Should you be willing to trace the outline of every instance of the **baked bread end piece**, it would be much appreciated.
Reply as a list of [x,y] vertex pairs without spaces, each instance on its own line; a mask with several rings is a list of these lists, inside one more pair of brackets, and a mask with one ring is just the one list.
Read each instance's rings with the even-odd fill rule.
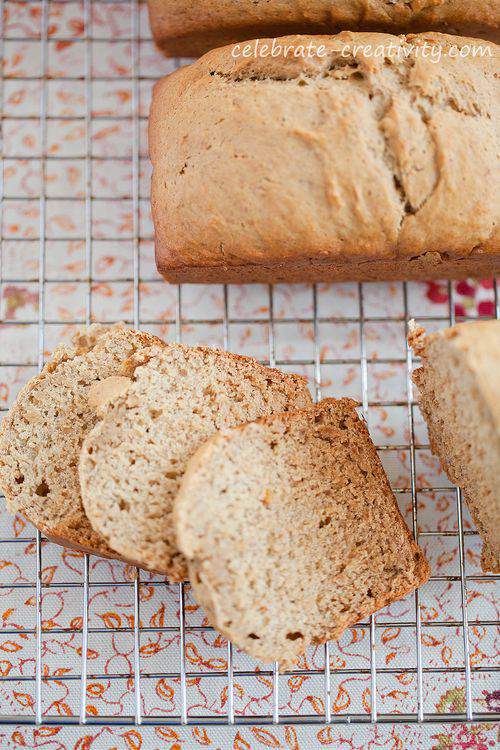
[[500,369],[500,320],[464,323],[427,335],[423,328],[410,324],[409,344],[422,361],[421,367],[413,372],[413,379],[419,391],[419,404],[428,428],[431,449],[440,461],[451,482],[460,487],[483,542],[482,567],[484,571],[500,572],[500,388],[498,376]]

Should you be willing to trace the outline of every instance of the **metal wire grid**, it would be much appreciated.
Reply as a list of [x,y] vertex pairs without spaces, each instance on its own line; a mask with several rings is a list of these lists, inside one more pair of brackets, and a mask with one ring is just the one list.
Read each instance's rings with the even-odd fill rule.
[[[313,286],[314,360],[282,361],[276,358],[273,287],[268,288],[269,317],[265,321],[238,318],[237,322],[258,325],[269,324],[268,363],[272,365],[313,365],[315,399],[322,397],[321,365],[326,364],[360,364],[363,414],[367,417],[371,406],[405,406],[411,443],[397,446],[378,446],[379,450],[408,450],[410,458],[410,487],[393,488],[396,493],[411,492],[413,531],[415,538],[436,535],[458,535],[460,567],[460,576],[433,576],[432,581],[460,581],[462,620],[427,623],[420,618],[420,592],[415,592],[415,621],[390,622],[396,628],[415,628],[416,667],[398,668],[377,667],[375,617],[370,618],[370,668],[334,670],[343,674],[369,674],[371,686],[371,714],[332,715],[330,649],[326,643],[324,670],[292,670],[289,675],[322,675],[325,715],[280,716],[278,666],[259,671],[259,676],[271,676],[274,688],[271,715],[245,717],[234,715],[234,677],[255,676],[257,672],[235,670],[232,643],[227,644],[227,671],[208,674],[187,671],[185,656],[186,630],[211,630],[203,626],[186,626],[185,603],[185,584],[179,584],[179,623],[177,627],[139,628],[141,572],[137,569],[133,585],[134,619],[132,628],[119,628],[119,632],[134,632],[134,670],[132,675],[101,675],[88,673],[87,654],[90,633],[108,632],[107,628],[89,628],[89,594],[92,583],[89,579],[89,555],[84,556],[83,583],[57,584],[69,588],[81,588],[83,612],[81,674],[58,676],[58,680],[81,680],[79,716],[42,716],[42,691],[44,683],[55,677],[44,676],[42,670],[42,590],[51,586],[42,582],[42,536],[36,531],[36,584],[1,584],[0,588],[35,588],[36,606],[36,628],[3,632],[34,634],[36,638],[36,665],[34,678],[0,677],[0,681],[35,681],[35,710],[33,716],[11,716],[0,711],[0,723],[73,724],[234,724],[368,722],[485,721],[499,721],[500,713],[473,712],[472,673],[481,671],[498,672],[500,667],[484,669],[471,666],[467,604],[467,581],[498,580],[499,576],[482,575],[466,576],[464,560],[465,535],[476,533],[463,531],[461,491],[456,490],[458,532],[418,531],[418,521],[414,408],[411,374],[413,366],[412,353],[407,345],[405,360],[376,360],[383,363],[406,362],[407,401],[370,402],[368,395],[368,361],[364,324],[375,321],[409,322],[408,285],[403,285],[404,317],[365,316],[363,284],[358,284],[359,311],[356,317],[321,317],[318,313],[318,288]],[[175,322],[176,340],[181,342],[183,325],[192,321],[182,315],[182,286],[177,287],[176,317],[173,321],[140,319],[140,261],[139,126],[139,0],[117,0],[131,7],[131,37],[120,39],[131,44],[132,91],[132,151],[133,277],[133,326]],[[38,319],[14,325],[38,324],[38,368],[43,367],[45,346],[46,238],[47,93],[48,25],[49,0],[39,0],[41,11],[40,59],[41,71],[41,89],[39,114],[41,149],[41,176],[38,269]],[[85,84],[85,238],[85,320],[63,322],[90,323],[92,316],[92,204],[92,175],[91,128],[93,119],[105,119],[92,116],[92,82],[100,79],[92,74],[92,41],[104,41],[92,34],[92,0],[83,0],[85,62],[83,79]],[[87,686],[89,679],[124,678],[134,678],[134,715],[115,718],[90,716],[87,712]],[[463,668],[425,668],[422,662],[422,631],[429,624],[462,629],[465,660]],[[464,675],[466,708],[463,714],[427,713],[424,704],[423,675],[456,672]],[[179,672],[140,674],[140,635],[152,630],[179,633]],[[408,714],[379,713],[377,706],[377,682],[379,674],[398,674],[402,671],[417,674],[417,712]],[[187,680],[199,676],[227,681],[227,716],[192,717],[188,715]],[[182,707],[179,715],[166,717],[142,716],[141,677],[179,679]],[[320,359],[318,327],[321,322],[352,322],[359,325],[360,359]],[[221,320],[199,321],[222,324],[225,349],[230,347],[230,325],[233,321],[229,313],[228,290],[224,287],[224,315]],[[448,284],[449,314],[445,321],[455,323],[454,286]],[[0,0],[0,52],[4,52],[4,0]],[[310,318],[279,318],[280,323],[310,322]],[[496,316],[500,316],[496,280],[494,288]],[[30,541],[29,539],[5,538],[0,543]],[[499,624],[494,621],[480,620],[474,624],[488,626]],[[2,74],[0,85],[3,123],[3,96],[4,78]],[[418,492],[431,492],[447,488],[418,488]],[[0,196],[3,197],[3,168],[0,177]],[[74,632],[69,629],[60,628],[49,632]],[[130,581],[106,584],[130,586]],[[2,260],[0,254],[0,283],[2,279]],[[166,585],[161,582],[147,582],[156,586]],[[50,0],[54,4],[66,0]],[[82,80],[68,76],[66,80]],[[56,37],[61,40],[74,38]]]

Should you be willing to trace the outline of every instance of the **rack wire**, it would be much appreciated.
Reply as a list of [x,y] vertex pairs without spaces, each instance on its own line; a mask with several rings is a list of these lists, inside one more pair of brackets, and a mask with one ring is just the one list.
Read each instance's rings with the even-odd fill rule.
[[[409,441],[398,445],[378,445],[379,451],[406,450],[410,458],[410,486],[392,487],[397,495],[411,495],[413,533],[416,539],[449,536],[458,539],[459,575],[433,575],[431,582],[457,582],[460,587],[460,617],[428,622],[421,617],[421,593],[414,592],[414,618],[379,622],[374,616],[353,628],[369,632],[369,667],[334,667],[331,663],[331,643],[324,646],[324,668],[295,669],[286,674],[291,677],[316,677],[322,681],[323,710],[284,715],[280,708],[281,681],[277,663],[266,669],[238,667],[232,645],[227,643],[225,670],[208,673],[189,669],[186,660],[186,636],[192,632],[211,632],[209,626],[186,624],[187,583],[176,587],[178,599],[178,624],[159,627],[141,627],[141,590],[144,573],[137,569],[133,580],[91,581],[91,557],[84,555],[81,581],[58,582],[57,586],[81,592],[81,625],[75,628],[50,627],[50,634],[81,633],[80,668],[78,674],[48,674],[44,671],[42,602],[44,593],[56,585],[42,579],[44,542],[38,530],[33,537],[2,536],[0,544],[4,551],[9,544],[35,544],[35,582],[0,583],[0,594],[25,590],[34,593],[36,608],[35,627],[2,628],[0,635],[35,636],[35,667],[33,676],[13,677],[0,671],[0,723],[73,724],[255,724],[357,722],[432,722],[499,721],[500,715],[495,709],[478,710],[474,703],[473,677],[486,671],[498,675],[499,667],[482,667],[472,663],[469,637],[468,584],[498,581],[498,576],[467,574],[465,558],[466,539],[476,534],[464,528],[461,493],[456,489],[457,531],[419,531],[418,495],[448,489],[444,487],[417,487],[417,452],[429,446],[418,445],[415,434],[415,410],[411,374],[414,364],[411,351],[405,342],[405,357],[378,359],[377,363],[404,364],[407,398],[381,401],[369,399],[366,324],[377,322],[395,322],[407,325],[410,319],[409,286],[402,284],[404,311],[393,316],[365,315],[365,285],[358,284],[358,313],[339,318],[319,314],[318,285],[312,287],[313,312],[311,316],[279,317],[279,324],[313,324],[313,359],[282,359],[276,355],[275,290],[267,288],[267,317],[231,317],[228,286],[223,289],[223,317],[203,321],[184,314],[182,286],[176,288],[175,317],[158,319],[141,316],[141,240],[148,239],[141,227],[140,154],[140,85],[144,78],[140,74],[140,0],[114,0],[114,5],[127,5],[130,11],[130,35],[119,37],[131,46],[131,115],[122,117],[131,124],[131,157],[113,157],[113,161],[126,160],[131,166],[132,231],[131,235],[133,304],[130,322],[134,327],[171,324],[175,329],[175,340],[182,341],[185,325],[205,323],[222,325],[224,348],[231,349],[231,327],[233,323],[268,327],[268,354],[265,361],[272,366],[311,366],[315,400],[323,396],[322,368],[327,364],[359,366],[363,415],[368,418],[371,408],[381,406],[406,408]],[[47,328],[61,322],[46,315],[46,290],[51,278],[47,270],[47,169],[52,158],[65,159],[65,155],[55,157],[47,151],[48,105],[48,64],[49,42],[70,42],[76,39],[84,45],[84,75],[59,75],[57,80],[84,82],[85,115],[54,118],[79,121],[85,132],[84,175],[84,236],[67,238],[84,242],[85,274],[65,281],[85,282],[86,287],[83,319],[64,319],[65,325],[93,322],[93,210],[99,199],[93,192],[93,165],[105,157],[92,153],[92,128],[95,121],[108,118],[92,114],[93,82],[108,79],[93,74],[94,42],[106,41],[111,47],[115,40],[92,34],[92,10],[108,0],[83,0],[83,34],[77,37],[52,35],[49,26],[49,9],[65,0],[33,0],[25,4],[40,12],[39,54],[40,76],[18,76],[16,80],[40,82],[39,115],[21,118],[39,130],[40,145],[39,238],[31,244],[38,247],[38,273],[32,280],[38,284],[38,318],[21,321],[4,319],[1,327],[36,325],[38,337],[36,362],[5,361],[0,351],[0,367],[42,367],[45,359]],[[125,674],[90,673],[88,658],[90,637],[110,630],[90,625],[89,604],[93,587],[107,585],[131,589],[133,597],[133,616],[131,624],[114,628],[115,633],[130,633],[133,638],[133,669]],[[116,716],[89,714],[88,688],[91,681],[133,680],[133,711]],[[425,666],[421,640],[427,628],[439,626],[448,631],[460,630],[464,651],[463,665],[447,667]],[[392,667],[379,664],[377,643],[378,631],[388,624],[394,628],[414,630],[415,666]],[[141,671],[141,639],[151,631],[171,634],[178,644],[178,669],[152,672]],[[354,323],[359,329],[360,357],[325,358],[321,355],[319,329],[321,323]],[[386,711],[376,702],[382,677],[404,673],[416,677],[416,710],[399,713]],[[336,712],[332,707],[332,680],[339,675],[369,678],[369,705],[364,712]],[[256,676],[269,679],[273,691],[267,714],[244,715],[235,708],[235,681]],[[424,679],[455,674],[464,683],[464,706],[438,712],[425,702]],[[226,708],[201,716],[190,714],[188,684],[201,677],[227,685]],[[144,711],[143,682],[153,679],[173,680],[179,692],[178,710],[168,715],[152,715]],[[64,683],[77,681],[80,685],[78,707],[71,715],[47,714],[43,709],[44,690],[54,679]],[[10,683],[34,683],[34,697],[27,714],[13,714],[2,696]],[[448,283],[448,315],[428,319],[445,325],[455,323],[454,285]],[[11,118],[4,110],[5,74],[0,83],[2,126]],[[486,628],[498,625],[496,619],[476,618],[472,625]],[[9,43],[30,43],[33,37],[8,35]],[[148,578],[147,584],[156,592],[169,584]],[[2,25],[7,6],[16,4],[11,0],[0,0]],[[2,56],[6,50],[3,24],[0,35]],[[500,315],[496,282],[494,288],[496,316]],[[15,154],[1,154],[11,160],[26,158]],[[0,283],[4,279],[0,257]],[[58,201],[75,199],[60,195]],[[26,275],[20,275],[19,282],[26,282]],[[3,168],[0,177],[3,197]],[[9,284],[17,280],[9,275]]]

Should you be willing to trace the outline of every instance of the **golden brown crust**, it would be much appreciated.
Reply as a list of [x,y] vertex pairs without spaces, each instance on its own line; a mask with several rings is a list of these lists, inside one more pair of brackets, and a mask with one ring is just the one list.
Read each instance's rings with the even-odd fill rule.
[[492,550],[486,542],[484,542],[483,547],[481,559],[481,567],[484,572],[490,572],[494,574],[500,574],[500,561],[498,557],[499,556],[495,556]]
[[433,30],[484,36],[499,30],[500,12],[496,0],[421,0],[409,3],[405,0],[395,0],[389,3],[383,0],[314,0],[306,3],[295,0],[272,0],[263,3],[250,0],[200,0],[194,4],[188,0],[148,0],[151,27],[156,44],[169,56],[197,56],[215,47],[243,40],[303,33],[335,33],[342,29],[392,31],[426,31]]
[[346,263],[317,260],[309,260],[260,264],[249,264],[242,266],[217,266],[207,267],[186,265],[178,267],[170,267],[168,258],[157,251],[157,263],[159,272],[171,283],[227,283],[231,284],[248,283],[340,282],[347,281],[355,281],[366,282],[384,280],[416,280],[486,278],[496,274],[500,269],[500,254],[471,256],[464,258],[450,259],[437,253],[426,253],[422,257],[392,261],[368,261],[357,263]]
[[[193,350],[209,357],[215,357],[220,361],[232,362],[249,368],[253,368],[267,377],[283,384],[289,393],[290,398],[294,398],[295,389],[307,389],[307,377],[293,373],[285,373],[281,370],[263,364],[253,357],[244,355],[214,347],[201,346],[191,347],[181,344],[169,345],[162,342],[162,346],[173,346],[177,349],[186,352]],[[131,378],[136,368],[146,364],[158,355],[158,351],[153,347],[146,347],[126,363]]]
[[[93,554],[106,559],[115,560],[122,562],[135,567],[141,567],[141,563],[129,556],[124,557],[107,547],[101,547],[97,549],[94,543],[82,539],[80,544],[77,540],[69,540],[66,528],[62,528],[59,533],[58,529],[47,530],[40,526],[39,531],[48,541],[85,554]],[[149,571],[163,576],[162,571],[148,568]]]
[[[398,37],[383,34],[346,32],[335,37],[291,37],[279,40],[283,49],[280,57],[232,57],[232,47],[214,50],[193,65],[177,71],[155,85],[150,121],[149,142],[153,166],[152,209],[155,228],[157,267],[171,281],[308,281],[312,280],[457,277],[498,269],[500,252],[498,217],[500,171],[498,167],[498,100],[493,73],[498,70],[498,47],[485,45],[486,56],[452,57],[449,50],[466,48],[470,40],[438,34]],[[432,45],[444,55],[438,63],[422,55],[425,45]],[[313,43],[312,55],[295,57],[287,49],[296,50]],[[410,56],[374,55],[374,49],[388,50],[389,46]]]

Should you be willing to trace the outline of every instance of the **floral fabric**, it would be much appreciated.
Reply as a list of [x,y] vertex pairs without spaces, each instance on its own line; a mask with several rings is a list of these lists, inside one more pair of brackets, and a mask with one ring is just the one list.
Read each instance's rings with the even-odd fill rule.
[[[430,330],[448,325],[451,317],[470,319],[495,316],[495,291],[493,281],[275,286],[185,286],[180,290],[162,281],[155,270],[149,192],[146,126],[152,83],[178,64],[162,58],[151,43],[145,4],[132,2],[6,2],[4,8],[2,272],[0,292],[0,406],[4,414],[25,382],[37,372],[40,339],[39,317],[44,319],[43,355],[87,320],[135,322],[170,341],[225,347],[306,375],[315,397],[348,395],[369,403],[368,424],[406,520],[412,529],[411,425],[407,405],[415,395],[409,380],[405,335],[407,318],[414,317]],[[184,710],[197,727],[107,727],[24,726],[36,713],[36,546],[34,529],[22,519],[10,517],[0,499],[0,715],[21,723],[0,727],[0,747],[89,748],[305,748],[420,748],[485,750],[495,746],[497,726],[481,722],[481,714],[498,711],[498,582],[480,571],[480,541],[464,507],[464,556],[471,678],[471,706],[478,724],[322,725],[328,699],[333,720],[372,716],[371,653],[377,666],[376,705],[380,719],[397,714],[417,716],[419,692],[418,669],[423,668],[421,692],[424,712],[444,721],[466,711],[465,660],[456,493],[429,450],[424,426],[417,407],[413,408],[416,473],[415,494],[419,540],[432,565],[433,579],[418,592],[376,614],[375,649],[371,651],[369,622],[351,628],[329,648],[330,697],[325,692],[325,648],[309,649],[296,675],[279,675],[277,700],[272,672],[235,650],[233,694],[228,691],[228,650],[226,640],[212,631],[186,586],[184,650],[182,654],[179,621],[181,589],[142,571],[139,589],[140,619],[141,715],[147,720],[178,721]],[[87,662],[87,682],[82,684],[83,601],[84,557],[43,540],[41,562],[41,714],[52,721],[79,717],[83,689],[87,717],[105,722],[135,715],[134,650],[134,569],[120,563],[90,557]],[[205,718],[226,721],[231,704],[237,721],[271,717],[276,700],[281,722],[311,715],[319,725],[214,727],[201,724]],[[421,665],[417,664],[417,611],[421,622]],[[181,658],[186,671],[184,707]],[[134,269],[138,269],[139,286],[134,294]]]

